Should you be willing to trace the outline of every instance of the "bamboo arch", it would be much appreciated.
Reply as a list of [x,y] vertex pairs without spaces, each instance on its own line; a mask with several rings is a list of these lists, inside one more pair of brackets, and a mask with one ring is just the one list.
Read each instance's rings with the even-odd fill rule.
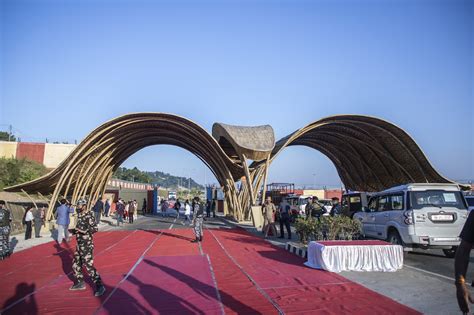
[[[415,141],[403,130],[393,124],[379,118],[357,115],[340,115],[327,117],[314,122],[275,142],[272,126],[242,127],[214,123],[213,136],[194,122],[176,115],[161,113],[135,113],[121,116],[104,123],[89,134],[55,170],[37,180],[7,188],[7,191],[25,191],[52,195],[47,215],[50,220],[57,199],[63,196],[72,196],[73,203],[80,197],[89,196],[89,204],[105,191],[106,185],[114,172],[127,158],[144,147],[160,144],[166,144],[178,146],[196,155],[213,173],[223,189],[230,214],[239,220],[249,217],[250,207],[256,204],[257,197],[261,187],[265,187],[269,167],[276,157],[288,146],[303,145],[320,151],[333,162],[346,189],[364,191],[379,191],[394,186],[411,182],[440,183],[452,182],[439,174],[433,167]],[[235,182],[244,177],[247,183],[237,190]],[[251,165],[247,165],[247,157],[255,160]]]

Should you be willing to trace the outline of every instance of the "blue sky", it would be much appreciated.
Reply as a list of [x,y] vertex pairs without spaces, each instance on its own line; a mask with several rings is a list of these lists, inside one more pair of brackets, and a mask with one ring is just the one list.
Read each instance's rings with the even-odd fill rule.
[[[474,107],[473,21],[474,15],[473,1],[386,0],[374,1],[159,1],[17,1],[1,0],[0,129],[6,130],[10,123],[23,141],[42,141],[46,138],[59,141],[81,140],[94,128],[109,119],[131,112],[150,111],[176,113],[196,121],[210,132],[213,122],[246,125],[270,124],[274,127],[277,139],[319,118],[336,114],[368,114],[391,121],[410,133],[440,173],[452,179],[474,179],[473,137]],[[291,147],[272,164],[269,181],[288,181],[303,185],[339,185],[339,178],[331,162],[319,152],[303,147]],[[198,159],[182,149],[166,146],[155,146],[142,150],[130,158],[124,165],[194,177],[199,182],[213,182],[211,174]]]

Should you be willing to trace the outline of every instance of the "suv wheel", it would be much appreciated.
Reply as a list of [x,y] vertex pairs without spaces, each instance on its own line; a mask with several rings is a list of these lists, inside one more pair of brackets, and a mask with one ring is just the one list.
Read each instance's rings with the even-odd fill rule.
[[387,241],[395,245],[399,245],[403,246],[403,242],[398,232],[394,230],[393,230],[389,232],[388,236]]
[[447,258],[454,258],[456,253],[457,247],[453,247],[450,249],[443,249],[443,252]]

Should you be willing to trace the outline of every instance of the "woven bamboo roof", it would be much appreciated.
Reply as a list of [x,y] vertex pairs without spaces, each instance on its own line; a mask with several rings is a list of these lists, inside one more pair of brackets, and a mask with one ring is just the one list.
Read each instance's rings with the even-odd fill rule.
[[247,158],[255,161],[259,161],[267,158],[275,146],[275,140],[273,128],[269,125],[250,127],[229,125],[221,123],[214,123],[212,130],[212,135],[219,143],[228,156],[238,163],[241,156],[245,156]]
[[[397,185],[409,183],[448,183],[452,182],[441,175],[435,170],[414,140],[402,129],[384,120],[368,116],[352,115],[338,115],[321,119],[308,125],[277,141],[272,154],[272,160],[285,148],[289,146],[302,145],[318,150],[328,157],[334,164],[346,189],[362,191],[380,191]],[[250,167],[256,167],[259,163],[255,163]]]
[[[91,132],[57,168],[45,176],[32,181],[5,189],[9,191],[18,191],[22,189],[29,192],[52,193],[59,184],[63,192],[70,191],[77,185],[84,186],[83,193],[87,192],[89,187],[97,187],[105,174],[107,178],[130,156],[141,149],[152,145],[163,144],[174,145],[190,151],[205,163],[214,174],[222,186],[228,178],[238,179],[244,175],[241,166],[235,164],[225,153],[214,138],[205,130],[194,122],[179,116],[161,113],[136,113],[118,117],[103,124]],[[88,179],[85,183],[83,179]]]
[[[327,156],[334,164],[346,188],[351,190],[370,191],[379,191],[398,185],[409,183],[447,183],[451,182],[436,171],[417,144],[405,131],[391,123],[374,117],[355,115],[341,115],[324,118],[310,124],[275,142],[272,126],[243,127],[216,123],[213,127],[213,136],[197,124],[183,117],[161,113],[136,113],[122,116],[106,122],[91,132],[57,168],[45,176],[33,181],[4,189],[8,191],[16,191],[39,192],[45,195],[54,192],[53,199],[73,193],[73,197],[90,195],[94,197],[102,191],[115,170],[130,156],[141,149],[152,145],[165,144],[178,146],[193,153],[207,165],[229,195],[234,187],[233,182],[245,176],[254,179],[260,177],[252,175],[254,171],[261,173],[267,155],[272,162],[282,150],[289,146],[302,145],[318,150]],[[255,161],[246,172],[242,158],[247,158]]]

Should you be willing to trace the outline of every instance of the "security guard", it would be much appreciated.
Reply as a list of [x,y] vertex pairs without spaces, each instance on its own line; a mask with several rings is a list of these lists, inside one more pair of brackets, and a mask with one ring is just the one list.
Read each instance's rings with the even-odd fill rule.
[[195,235],[196,239],[190,242],[196,243],[194,242],[197,242],[202,241],[203,231],[203,215],[204,213],[203,208],[200,204],[200,198],[196,196],[193,201],[194,201],[193,212],[193,222]]
[[95,296],[102,296],[105,292],[105,288],[102,282],[99,274],[93,265],[93,251],[94,247],[92,234],[99,230],[95,221],[93,213],[87,209],[86,201],[82,199],[77,202],[76,211],[78,212],[77,223],[73,233],[76,235],[77,243],[76,251],[74,255],[73,272],[77,281],[69,290],[85,290],[84,277],[82,271],[83,266],[85,267],[91,278],[94,282],[96,286]]
[[312,201],[309,201],[305,208],[306,219],[315,218],[320,221],[320,217],[326,212],[323,207],[323,205],[319,203],[319,199],[315,196],[313,196],[311,200]]
[[4,200],[0,200],[0,260],[3,260],[11,255],[9,238],[11,230],[11,222],[12,220],[10,212],[6,207],[5,209],[5,204],[6,204]]

